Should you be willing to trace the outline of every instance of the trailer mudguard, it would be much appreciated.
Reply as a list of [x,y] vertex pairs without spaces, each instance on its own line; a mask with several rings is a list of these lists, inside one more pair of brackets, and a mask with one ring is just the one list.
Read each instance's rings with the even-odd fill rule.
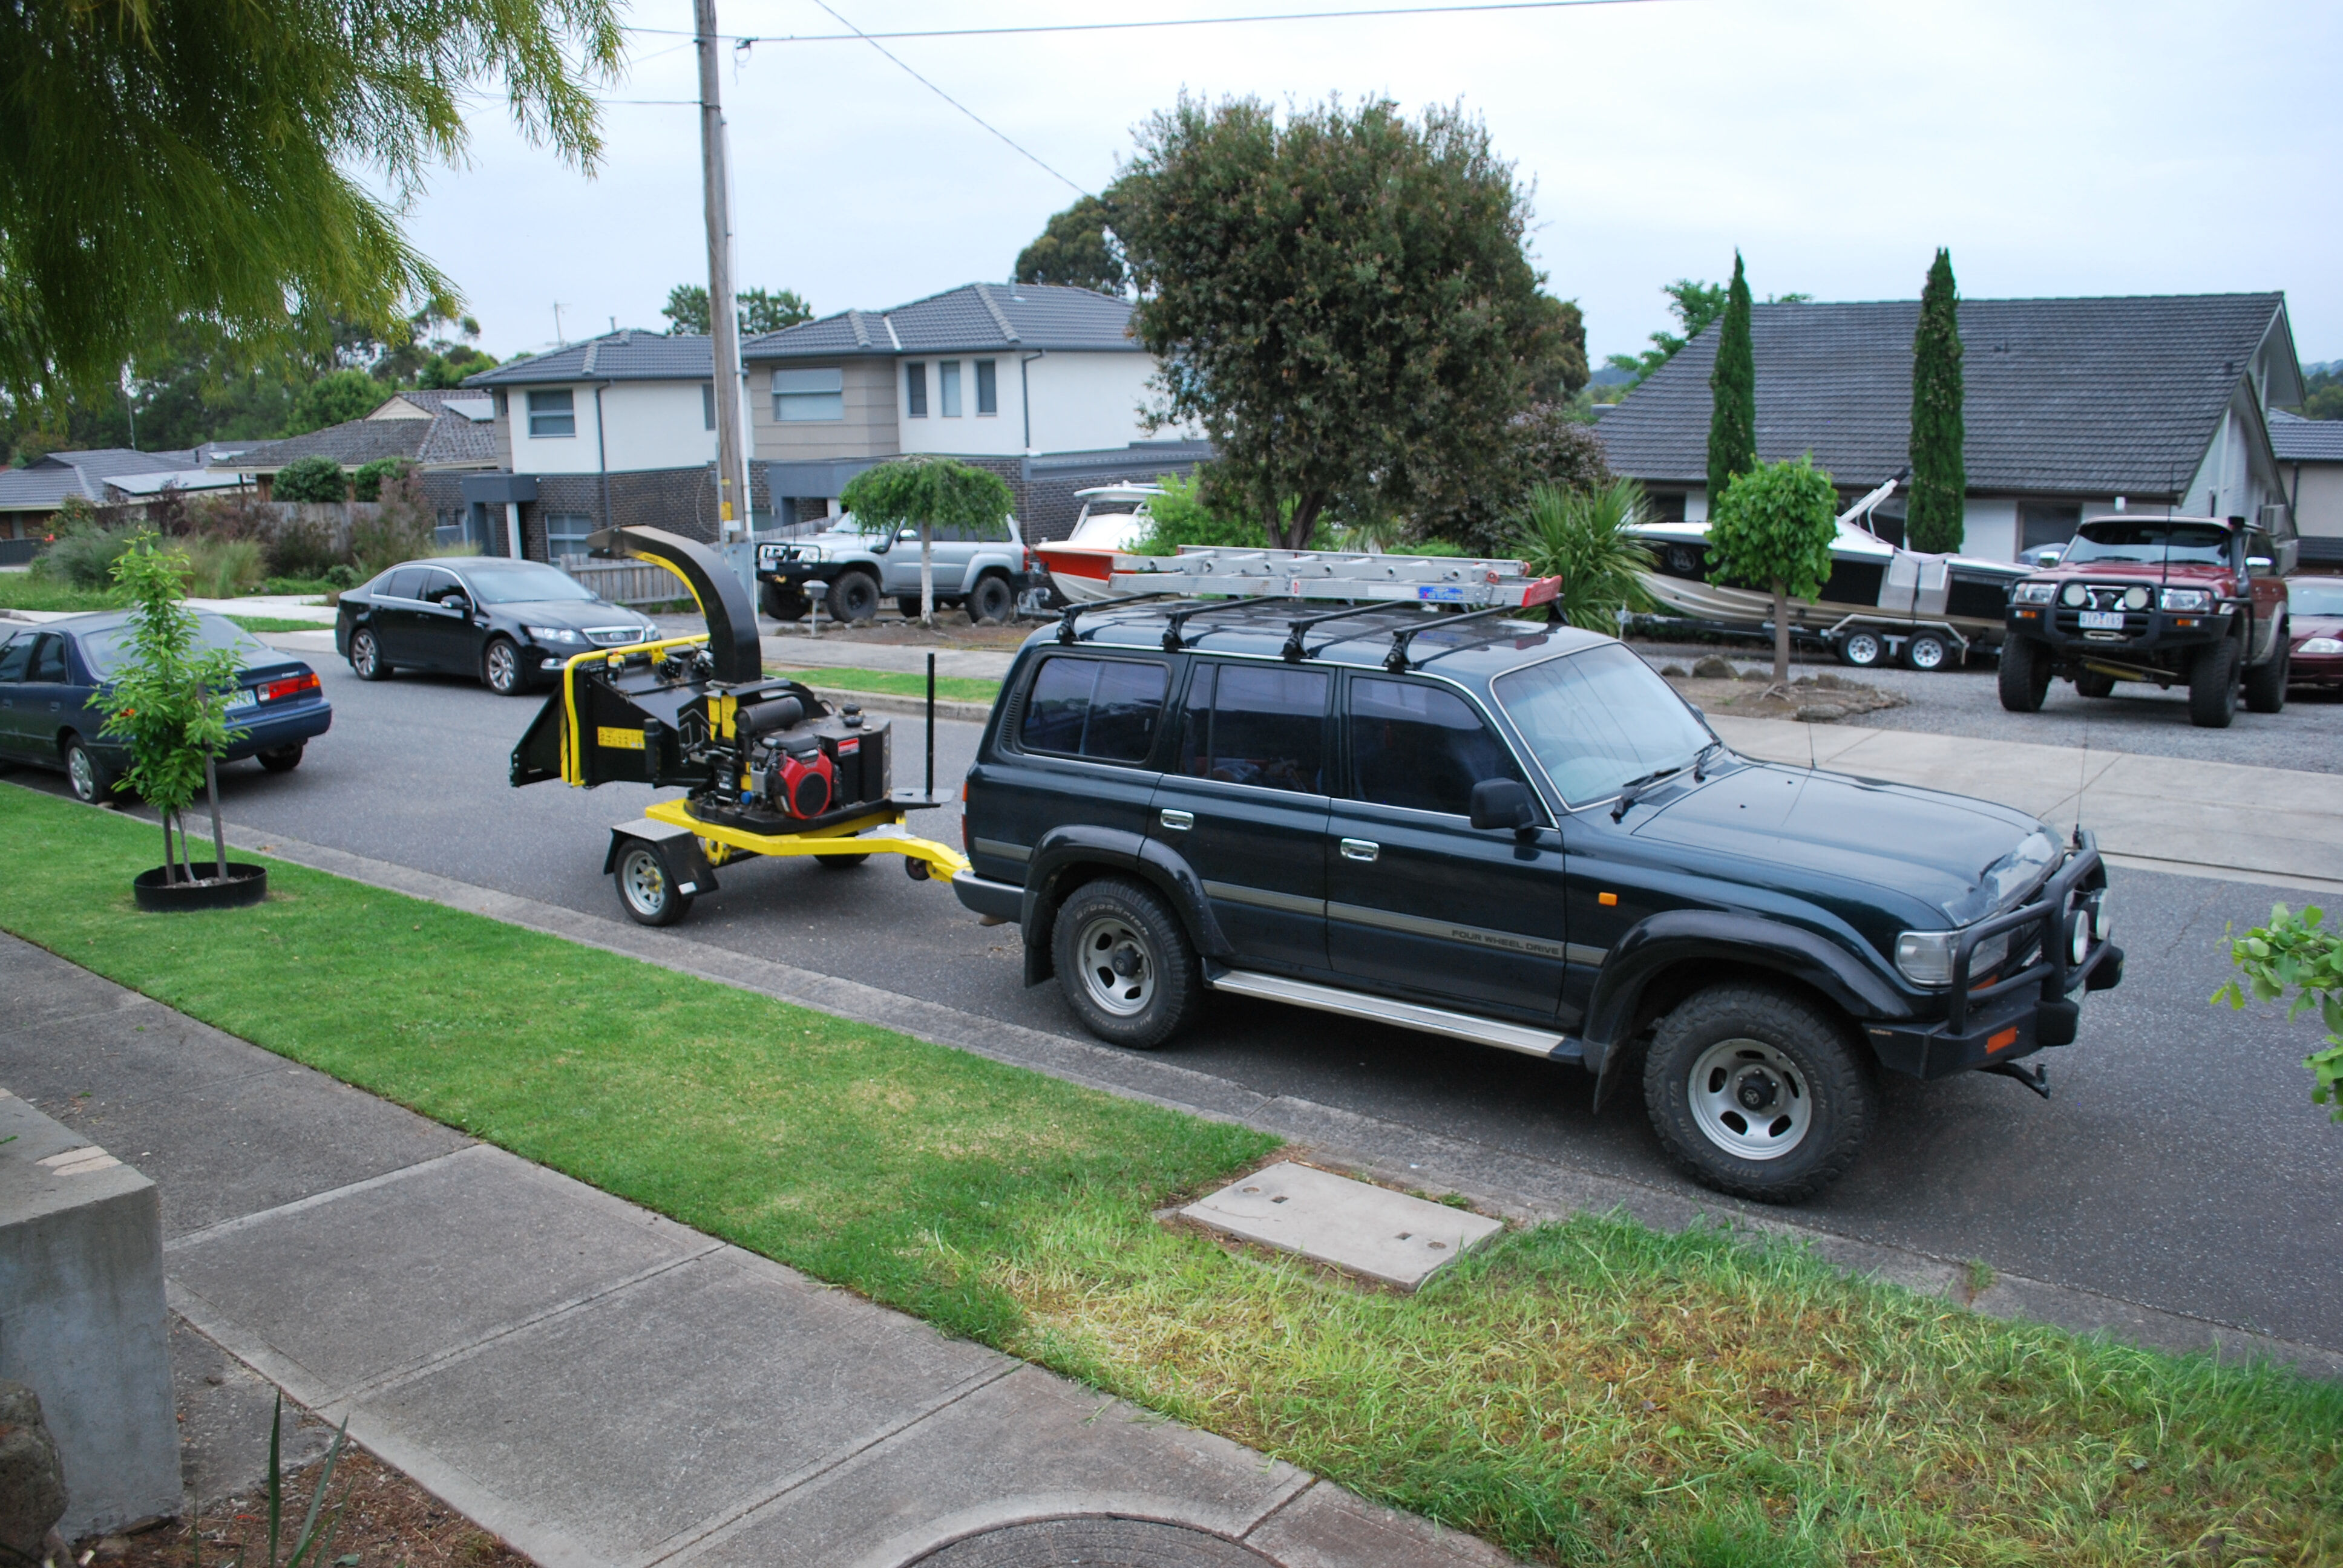
[[628,841],[645,842],[657,847],[679,890],[689,896],[715,891],[719,884],[700,841],[689,828],[646,817],[613,826],[603,872],[610,876],[616,869],[619,854]]

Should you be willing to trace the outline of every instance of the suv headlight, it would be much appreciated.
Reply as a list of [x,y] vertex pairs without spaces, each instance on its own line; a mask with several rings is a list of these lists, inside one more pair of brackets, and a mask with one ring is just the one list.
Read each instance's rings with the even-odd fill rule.
[[2210,591],[2203,588],[2167,588],[2162,590],[2160,604],[2165,611],[2204,612],[2214,608],[2214,597]]
[[584,640],[578,631],[568,628],[534,626],[526,626],[522,628],[531,638],[542,643],[567,644],[578,644]]
[[2013,602],[2034,605],[2046,605],[2052,602],[2056,590],[2056,585],[2049,582],[2022,582],[2016,587],[2012,594]]
[[[1937,990],[1951,985],[1954,952],[1962,931],[1902,932],[1896,942],[1894,960],[1898,970],[1914,984]],[[2005,931],[1981,940],[1973,950],[1969,968],[1971,978],[1990,973],[2008,957],[2012,932]]]

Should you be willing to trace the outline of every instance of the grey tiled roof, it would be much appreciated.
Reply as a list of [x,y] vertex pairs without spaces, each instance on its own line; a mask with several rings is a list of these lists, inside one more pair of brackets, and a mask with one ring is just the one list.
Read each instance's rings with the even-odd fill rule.
[[709,380],[713,377],[711,340],[705,335],[670,336],[624,328],[544,353],[515,360],[466,378],[465,387],[610,380]]
[[323,454],[349,469],[386,457],[404,457],[424,467],[493,467],[497,460],[494,427],[457,413],[442,412],[429,419],[398,418],[351,420],[299,436],[226,451],[215,458],[215,467],[247,472],[274,471],[300,457]]
[[1141,352],[1129,329],[1131,307],[1128,301],[1063,285],[970,284],[881,312],[850,310],[747,340],[741,348],[744,360],[850,356],[1031,350]]
[[2275,409],[2269,416],[2270,435],[2276,456],[2283,462],[2343,462],[2343,420],[2312,420]]
[[105,482],[111,477],[190,469],[199,467],[195,451],[141,451],[126,448],[100,448],[53,453],[23,468],[0,469],[0,511],[53,511],[70,495],[78,495],[96,505],[106,503]]
[[[435,415],[446,410],[452,402],[459,413],[468,410],[485,422],[492,407],[489,397],[484,390],[464,387],[453,389],[407,389],[397,392],[385,399],[385,406],[394,400],[404,401],[430,414]],[[379,408],[369,417],[379,417]]]
[[[2161,495],[2187,483],[2207,446],[2214,426],[2283,305],[2283,295],[2269,294],[1962,301],[1959,309],[1966,389],[1966,475],[1972,491]],[[1753,312],[1759,456],[1776,461],[1807,451],[1844,486],[1867,488],[1906,465],[1916,301],[1755,306]],[[1614,470],[1649,481],[1704,484],[1716,328],[1710,327],[1595,426]]]

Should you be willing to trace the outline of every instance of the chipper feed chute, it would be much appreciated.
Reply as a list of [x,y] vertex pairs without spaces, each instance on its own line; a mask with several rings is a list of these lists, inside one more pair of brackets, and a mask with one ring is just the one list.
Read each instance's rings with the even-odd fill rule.
[[622,905],[639,922],[664,925],[682,917],[697,895],[716,887],[714,867],[751,855],[822,857],[840,865],[859,863],[875,852],[900,853],[914,879],[967,870],[967,860],[948,847],[899,830],[907,811],[946,804],[924,792],[892,789],[891,724],[849,703],[834,708],[800,683],[764,678],[753,610],[743,585],[719,556],[701,544],[653,528],[620,528],[592,536],[594,554],[657,563],[679,576],[706,616],[709,633],[584,653],[567,661],[559,684],[512,753],[510,779],[515,787],[557,779],[579,787],[628,781],[685,788],[685,798],[650,806],[645,819],[614,827],[605,870],[616,874]]

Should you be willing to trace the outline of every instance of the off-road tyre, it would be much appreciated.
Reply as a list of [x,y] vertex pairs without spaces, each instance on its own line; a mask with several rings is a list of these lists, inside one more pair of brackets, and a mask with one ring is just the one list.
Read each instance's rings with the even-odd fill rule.
[[2105,699],[2112,696],[2116,684],[2115,678],[2103,672],[2086,670],[2077,673],[2074,678],[2074,686],[2080,696],[2089,699]]
[[298,767],[304,757],[305,742],[296,742],[284,746],[256,752],[256,759],[266,771],[275,774],[289,773]]
[[2050,661],[2047,648],[2037,640],[2013,634],[2006,638],[2000,651],[1997,678],[1999,700],[2006,710],[2016,713],[2031,713],[2040,710],[2050,679]]
[[370,627],[358,627],[350,637],[348,660],[354,672],[363,680],[377,681],[387,679],[395,673],[394,668],[382,656],[377,637]]
[[1847,633],[1838,640],[1835,652],[1841,662],[1850,668],[1867,668],[1877,667],[1886,655],[1885,642],[1878,633],[1865,629],[1857,629]]
[[1008,620],[1015,611],[1015,596],[1006,578],[998,573],[987,573],[980,577],[966,600],[966,613],[971,624],[981,625],[999,624]]
[[489,638],[483,650],[481,674],[483,683],[494,693],[501,697],[518,697],[526,694],[531,683],[519,648],[511,638],[499,635]]
[[1939,633],[1924,631],[1913,635],[1906,643],[1903,658],[1908,668],[1922,672],[1934,672],[1946,668],[1955,663],[1954,645]]
[[688,914],[694,896],[679,893],[669,864],[656,845],[641,840],[631,840],[619,854],[614,869],[614,885],[621,906],[630,919],[645,926],[662,927],[677,923]]
[[918,596],[900,596],[895,600],[899,615],[906,621],[917,621],[920,615],[920,601]]
[[2276,652],[2261,665],[2248,668],[2245,675],[2244,691],[2247,707],[2256,714],[2276,714],[2283,710],[2290,668],[2289,628],[2282,624],[2278,629]]
[[830,586],[827,607],[832,617],[839,621],[857,624],[870,621],[877,615],[881,602],[880,585],[869,573],[857,570],[841,573]]
[[777,621],[791,623],[802,620],[808,612],[810,603],[802,591],[795,587],[769,581],[759,584],[759,602],[761,614]]
[[1196,953],[1177,917],[1153,891],[1130,879],[1109,876],[1082,884],[1057,910],[1051,938],[1055,969],[1062,994],[1084,1028],[1104,1041],[1135,1050],[1154,1050],[1172,1040],[1194,1017],[1205,993]]
[[116,799],[119,791],[119,784],[115,773],[78,735],[67,735],[61,750],[70,790],[76,799],[85,804],[103,805]]
[[[1770,1203],[1801,1202],[1829,1187],[1854,1163],[1876,1118],[1876,1092],[1872,1064],[1843,1024],[1816,1002],[1789,991],[1755,984],[1725,984],[1694,994],[1661,1020],[1644,1060],[1644,1080],[1647,1112],[1667,1154],[1681,1170],[1704,1185],[1733,1196]],[[1744,1119],[1747,1131],[1737,1139],[1728,1128],[1711,1135],[1695,1107],[1695,1096],[1728,1095],[1745,1078],[1753,1093],[1770,1091],[1776,1121],[1794,1112],[1805,1120],[1784,1151],[1755,1159],[1726,1146],[1729,1140],[1748,1146],[1762,1142],[1768,1121]]]
[[2189,686],[2189,717],[2194,727],[2221,729],[2230,727],[2237,709],[2239,681],[2239,651],[2237,640],[2231,637],[2200,650],[2192,667]]

